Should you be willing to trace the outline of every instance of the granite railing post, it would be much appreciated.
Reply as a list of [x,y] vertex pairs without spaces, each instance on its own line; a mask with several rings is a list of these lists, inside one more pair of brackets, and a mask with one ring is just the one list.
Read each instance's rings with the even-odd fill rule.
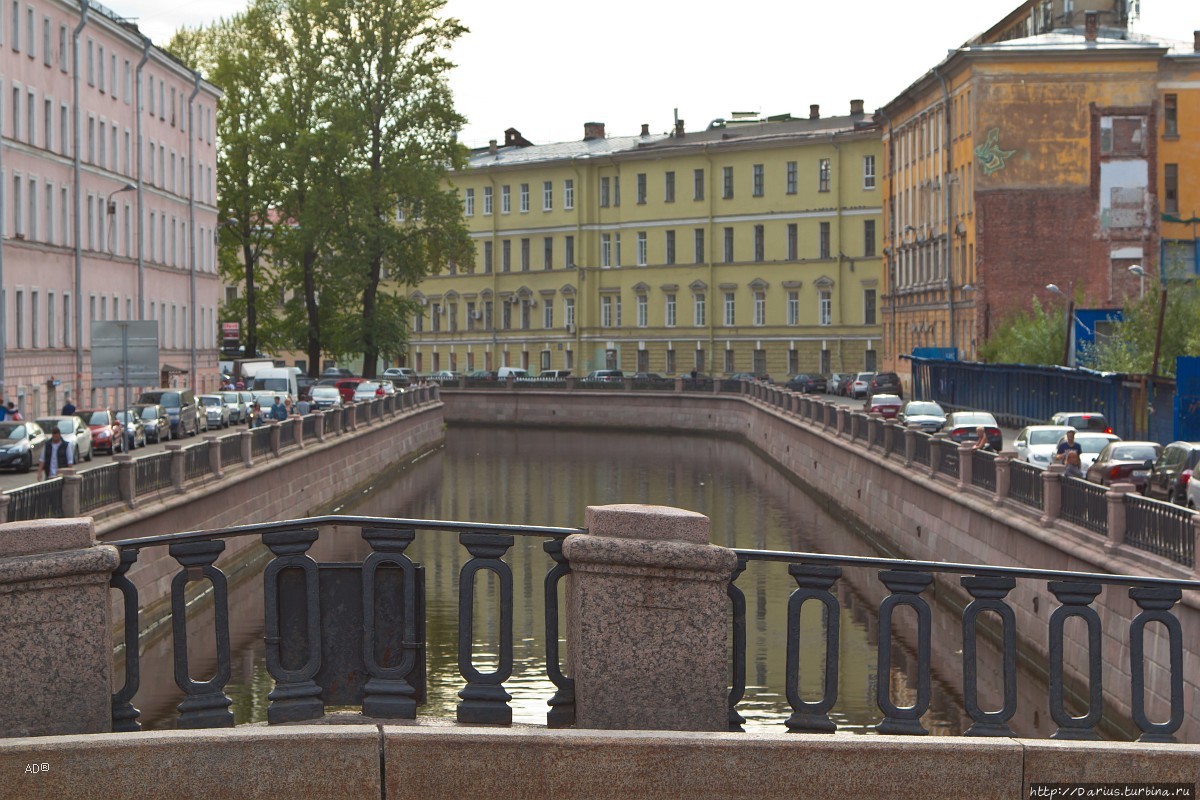
[[1062,495],[1062,479],[1066,467],[1062,464],[1052,464],[1042,473],[1043,487],[1043,515],[1040,520],[1041,525],[1048,527],[1060,516]]
[[8,523],[0,527],[0,620],[0,652],[21,656],[7,659],[0,673],[0,734],[1,738],[109,732],[112,724],[112,639],[110,577],[120,560],[117,548],[96,543],[90,519],[57,519]]
[[1107,539],[1105,543],[1105,550],[1110,553],[1119,550],[1123,545],[1125,540],[1127,521],[1127,510],[1125,502],[1126,496],[1135,492],[1136,487],[1132,482],[1113,483],[1105,494],[1107,505]]
[[[573,375],[565,377],[565,385],[566,391],[576,391],[578,383],[578,378]],[[676,391],[681,391],[678,382],[678,378]]]
[[839,437],[846,435],[848,418],[846,407],[838,406],[836,410],[836,423],[835,434]]
[[8,510],[11,500],[8,494],[0,489],[0,525],[8,522]]
[[884,456],[889,458],[896,449],[896,442],[897,434],[903,435],[903,428],[901,424],[895,420],[889,420],[884,422],[883,447]]
[[[1193,515],[1194,546],[1193,553],[1200,554],[1200,513]],[[1193,567],[1192,580],[1200,580],[1200,556],[1193,557]]]
[[631,392],[633,389],[633,380],[631,376],[624,376],[622,380],[623,386],[623,390],[626,392]]
[[973,485],[974,448],[972,443],[960,443],[958,447],[959,467],[959,472],[958,489],[964,489]]
[[614,505],[588,507],[584,520],[589,533],[569,536],[562,547],[571,568],[566,604],[570,663],[568,672],[574,681],[576,729],[599,729],[702,731],[728,731],[729,662],[727,636],[731,611],[726,587],[738,561],[733,551],[709,543],[709,518],[693,512],[660,506]]
[[305,445],[303,430],[305,416],[294,416],[293,429],[294,441],[299,449],[304,449]]
[[136,468],[133,457],[127,454],[121,454],[112,456],[114,462],[118,463],[118,484],[120,499],[131,509],[136,508]]
[[936,432],[929,442],[929,464],[930,476],[936,478],[940,471],[943,453],[943,447],[941,442],[949,440],[947,434],[943,432]]
[[878,435],[882,428],[883,415],[877,412],[867,415],[867,443],[869,449],[883,446],[882,436]]
[[343,432],[347,431],[357,431],[358,427],[358,417],[357,408],[359,404],[356,402],[344,408],[344,417]]
[[170,467],[172,486],[177,494],[185,493],[186,457],[183,444],[167,443],[164,448],[171,453],[170,462]]
[[279,456],[281,449],[281,424],[278,420],[273,420],[269,423],[270,427],[270,448],[272,455]]
[[904,429],[904,449],[905,467],[910,466],[914,463],[916,455],[916,444],[919,433],[919,428],[913,424]]
[[82,477],[72,468],[62,468],[57,474],[63,478],[62,497],[63,518],[74,518],[80,516],[82,481]]
[[243,465],[248,468],[253,466],[252,443],[252,430],[244,430],[239,433]]
[[[515,376],[511,374],[506,376],[505,381],[506,389],[509,391],[515,391]],[[422,402],[424,399],[422,397]]]
[[216,435],[204,437],[204,441],[208,442],[209,448],[208,457],[210,470],[213,476],[220,479],[223,475],[221,456],[221,448],[219,439]]
[[325,427],[324,425],[326,414],[322,412],[315,412],[315,438],[318,443],[325,442]]
[[1009,495],[1011,483],[1011,464],[1017,454],[1013,451],[1002,451],[997,454],[995,462],[996,476],[994,503],[999,506]]

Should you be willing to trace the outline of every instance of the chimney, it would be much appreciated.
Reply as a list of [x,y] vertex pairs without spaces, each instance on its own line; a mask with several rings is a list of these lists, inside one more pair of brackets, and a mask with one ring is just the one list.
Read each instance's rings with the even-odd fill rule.
[[588,141],[596,139],[605,139],[605,124],[602,122],[586,122],[584,125],[584,141]]
[[497,154],[497,140],[492,138],[489,142],[489,154],[493,155]]
[[649,137],[649,127],[648,123],[642,123],[641,126],[640,137]]
[[1085,13],[1085,40],[1088,42],[1095,42],[1097,38],[1099,19],[1099,11],[1090,10]]
[[810,105],[810,110],[809,119],[819,119],[820,117],[819,105],[817,104]]
[[864,114],[864,101],[860,99],[852,99],[850,102],[850,115],[860,115]]
[[676,119],[675,136],[677,138],[681,138],[685,136],[685,121],[682,119]]

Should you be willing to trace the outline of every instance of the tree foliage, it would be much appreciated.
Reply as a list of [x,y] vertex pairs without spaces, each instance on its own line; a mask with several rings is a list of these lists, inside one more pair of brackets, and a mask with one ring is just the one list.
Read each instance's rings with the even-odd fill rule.
[[1045,310],[1035,296],[1029,312],[1016,312],[1002,322],[986,343],[980,346],[979,353],[981,360],[994,363],[1062,365],[1066,344],[1065,308]]
[[1157,371],[1160,376],[1173,377],[1175,373],[1175,357],[1200,354],[1200,288],[1194,282],[1170,282],[1159,292],[1150,291],[1138,300],[1126,305],[1122,321],[1115,323],[1111,336],[1097,337],[1095,344],[1084,346],[1080,361],[1081,365],[1098,370],[1125,373],[1150,374],[1154,368],[1154,356],[1160,309],[1162,313],[1162,334]]

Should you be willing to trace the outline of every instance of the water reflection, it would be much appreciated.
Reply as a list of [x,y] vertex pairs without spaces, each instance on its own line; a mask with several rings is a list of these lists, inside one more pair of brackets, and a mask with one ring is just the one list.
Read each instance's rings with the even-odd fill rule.
[[[880,553],[740,443],[698,437],[471,428],[451,429],[444,450],[384,476],[352,506],[339,509],[340,513],[563,526],[582,526],[585,506],[620,502],[671,505],[701,512],[712,519],[712,541],[721,545],[778,550],[806,550],[863,555]],[[747,599],[747,690],[739,709],[750,727],[770,726],[779,729],[790,714],[785,685],[787,598],[796,585],[782,564],[752,563],[738,581]],[[426,568],[428,701],[421,714],[452,718],[463,683],[457,667],[458,575],[469,556],[453,534],[421,533],[407,553]],[[546,679],[544,663],[543,578],[552,564],[537,538],[519,537],[505,559],[514,569],[514,671],[505,686],[513,696],[514,721],[544,725],[553,685]],[[848,573],[837,585],[841,620],[839,699],[830,716],[842,730],[863,730],[879,722],[874,609],[887,592],[868,571],[856,576]],[[229,689],[238,723],[264,719],[271,682],[262,661],[262,581],[256,577],[231,591],[235,678]],[[932,733],[958,734],[966,727],[957,692],[958,659],[938,661],[937,652],[961,648],[961,639],[950,645],[957,619],[936,608],[934,618],[945,618],[946,631],[934,630],[935,672],[931,709],[922,721]],[[801,697],[812,702],[822,695],[824,637],[818,604],[806,604],[802,618]],[[495,577],[487,573],[478,578],[475,613],[476,667],[487,672],[499,638]],[[369,550],[356,529],[324,532],[311,554],[319,561],[359,561]],[[135,699],[149,727],[170,727],[177,700],[161,679]],[[916,694],[913,648],[895,647],[888,684],[897,705],[912,704]],[[141,674],[170,674],[170,637],[147,651]],[[895,619],[901,644],[913,641],[911,616],[903,608]],[[1036,724],[1025,721],[1013,726],[1026,735],[1037,735]],[[193,675],[209,672],[200,655],[193,657]]]

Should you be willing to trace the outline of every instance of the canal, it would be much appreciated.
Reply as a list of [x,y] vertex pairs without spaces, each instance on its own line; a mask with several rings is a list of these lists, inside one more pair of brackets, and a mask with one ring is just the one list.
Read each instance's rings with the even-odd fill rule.
[[[336,513],[559,526],[582,526],[586,506],[616,503],[660,504],[694,510],[711,517],[713,543],[732,547],[888,556],[740,442],[705,437],[450,427],[443,447],[383,474],[353,502],[328,510]],[[796,586],[783,564],[752,563],[738,581],[747,598],[747,691],[739,709],[750,727],[781,727],[790,712],[784,686],[788,595]],[[407,553],[426,569],[428,700],[420,714],[451,719],[463,681],[457,667],[458,573],[468,556],[453,534],[421,533]],[[514,569],[514,673],[507,685],[516,723],[544,724],[553,687],[544,674],[543,580],[550,563],[536,538],[519,537],[506,559]],[[837,587],[841,610],[839,700],[830,716],[842,731],[865,731],[882,719],[875,702],[878,683],[874,610],[885,592],[872,573],[850,574]],[[230,594],[234,677],[228,689],[237,723],[265,720],[271,683],[263,657],[261,579],[243,580]],[[935,626],[932,700],[922,723],[933,734],[958,734],[967,727],[958,694],[961,641],[941,641],[953,633],[941,635]],[[171,680],[170,636],[143,653],[141,690],[135,700],[147,728],[171,728],[180,697]],[[824,658],[820,605],[809,602],[802,617],[801,693],[809,701],[820,698]],[[907,705],[915,696],[916,664],[904,629],[905,608],[898,613],[900,647],[887,680],[896,703]],[[355,529],[325,531],[311,554],[319,561],[358,561],[369,552]],[[497,637],[485,621],[496,620],[487,578],[482,576],[476,613],[477,663],[482,669]],[[192,642],[211,641],[210,614],[202,611],[187,623]],[[212,653],[192,651],[192,674],[200,680],[212,672]],[[1035,713],[1012,723],[1019,735],[1045,735]]]

